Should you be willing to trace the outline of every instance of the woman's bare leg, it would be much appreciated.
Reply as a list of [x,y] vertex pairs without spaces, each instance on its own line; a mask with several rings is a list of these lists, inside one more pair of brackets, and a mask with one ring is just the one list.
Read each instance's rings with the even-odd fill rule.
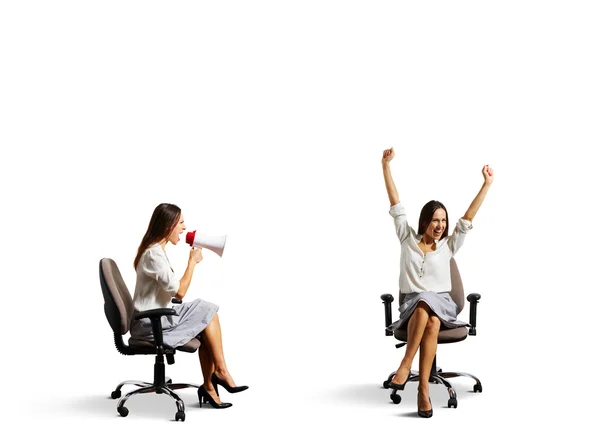
[[427,325],[428,319],[432,313],[430,308],[426,303],[421,301],[418,304],[410,318],[408,324],[408,333],[405,354],[397,371],[391,382],[400,384],[406,380],[412,366],[412,363],[420,344]]
[[420,347],[419,368],[418,405],[418,409],[425,411],[431,410],[431,406],[429,400],[429,376],[431,372],[433,362],[437,350],[438,336],[441,324],[440,320],[437,316],[433,315],[428,318],[422,338]]
[[210,352],[211,358],[214,365],[214,373],[225,382],[232,387],[236,386],[235,382],[228,371],[225,361],[222,342],[221,328],[218,315],[217,312],[207,327],[202,331],[203,342],[207,344],[207,347]]
[[204,380],[203,385],[205,389],[210,395],[217,403],[222,403],[211,381],[211,376],[214,370],[214,364],[210,350],[206,347],[208,346],[204,343],[204,339],[201,339],[202,343],[199,349],[199,359]]

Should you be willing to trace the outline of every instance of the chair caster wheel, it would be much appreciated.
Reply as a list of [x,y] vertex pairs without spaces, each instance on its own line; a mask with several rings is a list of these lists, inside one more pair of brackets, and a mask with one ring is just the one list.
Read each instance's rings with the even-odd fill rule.
[[383,382],[383,388],[388,389],[389,387],[389,382],[391,381],[387,380]]
[[119,414],[123,417],[125,417],[127,416],[129,412],[127,408],[125,407],[118,407],[117,410]]
[[451,408],[457,408],[457,399],[455,398],[450,398],[448,401],[448,407]]
[[178,411],[175,416],[175,420],[177,421],[181,420],[183,423],[185,420],[185,413],[182,411]]
[[112,392],[111,393],[111,397],[112,399],[116,399],[121,397],[121,391],[114,391]]
[[481,394],[482,390],[482,385],[480,384],[475,384],[473,388],[474,388],[474,392],[480,392]]
[[402,399],[401,400],[401,396],[395,393],[394,393],[390,395],[390,398],[394,404],[400,404]]

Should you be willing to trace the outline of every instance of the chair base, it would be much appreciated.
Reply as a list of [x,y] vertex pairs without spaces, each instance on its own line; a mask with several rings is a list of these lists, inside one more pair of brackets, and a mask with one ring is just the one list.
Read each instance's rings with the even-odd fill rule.
[[[469,377],[476,381],[474,387],[474,392],[482,392],[482,384],[478,378],[468,373],[458,372],[444,372],[440,369],[431,373],[429,377],[429,383],[442,384],[447,388],[449,396],[448,405],[449,408],[457,408],[458,402],[456,392],[451,383],[446,380],[448,378],[452,378],[460,376],[464,376]],[[412,382],[419,381],[420,375],[418,371],[412,371],[411,369],[407,382]],[[394,404],[398,404],[401,402],[401,398],[396,389],[393,389],[390,398]],[[389,384],[397,372],[392,372],[383,383],[383,388],[389,388]]]
[[128,415],[129,411],[125,406],[126,401],[135,395],[147,393],[166,394],[175,400],[177,408],[175,419],[177,421],[185,421],[185,406],[183,400],[173,391],[175,390],[185,388],[200,388],[201,385],[184,383],[172,383],[171,378],[165,378],[165,384],[157,386],[152,383],[142,381],[132,380],[121,382],[111,394],[111,399],[116,399],[121,397],[121,390],[124,385],[135,385],[141,387],[128,393],[122,398],[120,400],[117,406],[117,412],[124,417]]

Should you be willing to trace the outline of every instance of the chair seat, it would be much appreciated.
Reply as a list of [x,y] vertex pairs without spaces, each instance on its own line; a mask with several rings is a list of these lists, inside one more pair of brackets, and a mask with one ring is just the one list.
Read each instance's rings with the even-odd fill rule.
[[[134,351],[146,354],[150,353],[151,354],[155,353],[155,347],[152,341],[141,340],[129,338],[129,345]],[[176,350],[191,353],[197,351],[201,344],[199,340],[193,337],[190,341],[183,345],[176,348]]]
[[[468,334],[468,327],[458,327],[460,328],[448,329],[440,330],[438,336],[438,343],[442,344],[447,343],[459,342],[467,338]],[[394,330],[394,337],[401,341],[407,341],[408,336],[407,330]]]

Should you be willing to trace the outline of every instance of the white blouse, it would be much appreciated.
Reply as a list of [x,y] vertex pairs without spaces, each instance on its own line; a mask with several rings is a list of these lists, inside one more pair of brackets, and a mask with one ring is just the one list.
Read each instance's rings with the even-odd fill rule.
[[134,308],[139,311],[168,307],[172,297],[174,297],[179,289],[180,283],[176,278],[165,252],[159,244],[150,247],[143,253],[136,269],[137,277],[134,295]]
[[436,292],[450,292],[451,288],[450,260],[463,244],[466,234],[472,227],[472,223],[462,218],[459,219],[452,234],[436,242],[437,246],[435,251],[424,254],[418,246],[422,236],[417,234],[408,224],[404,207],[399,203],[390,208],[389,214],[393,217],[397,235],[401,244],[400,281],[400,292],[404,294],[419,293],[427,291]]

